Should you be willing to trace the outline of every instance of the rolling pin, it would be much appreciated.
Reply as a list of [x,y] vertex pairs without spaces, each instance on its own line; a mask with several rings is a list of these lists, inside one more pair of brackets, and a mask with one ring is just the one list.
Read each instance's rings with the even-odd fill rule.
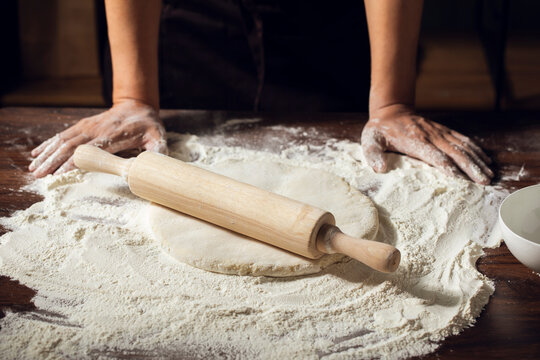
[[369,240],[353,238],[341,232],[335,225],[334,216],[329,212],[241,182],[155,152],[143,152],[135,158],[123,159],[91,145],[81,145],[75,150],[74,161],[77,167],[84,170],[102,172],[122,176],[127,182],[132,193],[140,197],[178,211],[311,259],[317,259],[325,254],[342,253],[382,272],[394,272],[400,264],[400,251],[389,244]]

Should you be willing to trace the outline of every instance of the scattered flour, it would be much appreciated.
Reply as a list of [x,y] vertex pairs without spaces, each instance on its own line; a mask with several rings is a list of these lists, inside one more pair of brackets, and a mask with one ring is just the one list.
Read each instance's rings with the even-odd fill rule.
[[[372,198],[379,210],[380,229],[376,239],[396,245],[402,251],[402,264],[395,274],[376,273],[354,260],[336,264],[315,275],[286,278],[235,276],[212,273],[172,260],[152,237],[146,221],[147,202],[132,196],[121,177],[75,171],[59,176],[49,176],[34,183],[32,188],[44,195],[44,200],[1,221],[11,231],[0,238],[0,274],[8,276],[37,291],[34,302],[38,310],[7,314],[0,322],[0,358],[118,358],[128,356],[143,358],[311,358],[375,358],[394,359],[426,354],[435,350],[441,340],[473,324],[494,290],[493,283],[475,269],[475,260],[482,255],[482,247],[494,247],[499,245],[498,231],[493,231],[498,205],[504,195],[494,189],[447,177],[420,162],[390,154],[390,172],[378,175],[365,165],[359,143],[331,140],[322,146],[292,145],[275,155],[290,163],[333,172]],[[251,151],[237,147],[203,145],[204,141],[193,136],[169,134],[169,148],[171,156],[203,163],[211,163],[225,156],[241,158]]]
[[241,125],[257,123],[263,120],[260,118],[254,118],[250,119],[242,118],[240,119],[231,119],[219,125],[217,125],[217,129],[220,130],[238,126]]
[[528,176],[529,174],[527,170],[525,170],[525,164],[522,164],[518,171],[515,166],[507,166],[506,168],[502,168],[500,172],[501,172],[500,180],[503,181],[519,181],[524,177]]

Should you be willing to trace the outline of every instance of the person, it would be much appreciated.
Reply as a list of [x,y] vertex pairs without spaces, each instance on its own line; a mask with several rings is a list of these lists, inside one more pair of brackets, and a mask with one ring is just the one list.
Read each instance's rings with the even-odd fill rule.
[[[365,0],[364,4],[369,36],[371,63],[371,81],[369,91],[369,119],[361,134],[361,142],[367,162],[377,172],[387,172],[386,151],[398,152],[421,160],[441,170],[450,176],[467,177],[480,184],[489,184],[493,175],[488,165],[491,161],[481,148],[466,136],[417,114],[414,107],[416,72],[416,58],[423,0]],[[44,142],[32,151],[33,160],[28,169],[37,177],[65,172],[74,168],[73,154],[77,146],[85,143],[98,146],[112,153],[128,149],[137,148],[166,153],[166,134],[159,116],[160,103],[158,81],[158,36],[162,4],[160,0],[105,0],[112,65],[113,81],[112,107],[103,113],[81,120],[71,127]],[[260,24],[255,23],[255,33],[260,35]],[[239,0],[250,4],[255,0]]]

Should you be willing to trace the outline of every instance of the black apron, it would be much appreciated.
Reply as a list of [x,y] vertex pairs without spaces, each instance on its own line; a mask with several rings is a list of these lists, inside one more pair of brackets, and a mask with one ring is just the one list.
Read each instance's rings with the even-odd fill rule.
[[369,45],[363,1],[351,0],[320,1],[315,0],[164,0],[160,31],[159,59],[160,67],[160,95],[162,108],[277,111],[367,111],[370,69]]

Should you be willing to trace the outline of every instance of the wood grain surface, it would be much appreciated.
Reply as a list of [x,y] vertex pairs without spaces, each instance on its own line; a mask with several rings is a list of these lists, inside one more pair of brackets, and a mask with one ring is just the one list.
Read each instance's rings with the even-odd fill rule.
[[[465,330],[459,335],[447,338],[437,352],[421,359],[462,359],[467,358],[488,359],[540,359],[540,276],[518,263],[504,244],[496,249],[487,249],[484,257],[480,258],[477,264],[479,270],[495,282],[496,291],[474,326]],[[330,137],[359,141],[361,131],[367,117],[363,114],[267,114],[167,110],[161,113],[168,130],[198,134],[211,133],[219,130],[224,142],[256,149],[273,147],[271,139],[275,137],[280,125],[301,127],[303,131],[282,133],[285,140],[298,143],[317,144]],[[433,119],[471,136],[484,148],[494,161],[493,167],[497,174],[493,184],[513,190],[540,182],[540,113],[529,112],[497,113],[438,113],[430,114]],[[30,160],[30,150],[41,142],[84,117],[99,113],[102,109],[46,108],[2,108],[0,112],[0,217],[8,216],[17,210],[26,208],[40,200],[40,196],[19,189],[33,180],[26,170]],[[35,291],[12,279],[0,276],[0,311],[39,311],[32,302]],[[220,126],[230,119],[256,119],[262,121],[225,127]],[[0,228],[0,234],[7,232]]]

